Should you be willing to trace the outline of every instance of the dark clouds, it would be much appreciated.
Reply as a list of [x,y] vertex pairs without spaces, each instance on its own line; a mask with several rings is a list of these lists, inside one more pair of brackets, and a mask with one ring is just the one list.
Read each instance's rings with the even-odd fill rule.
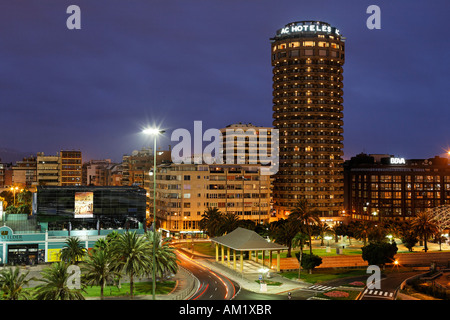
[[[18,1],[7,0],[0,3],[0,96],[2,132],[0,146],[25,151],[42,151],[51,154],[65,148],[81,149],[86,158],[111,158],[119,162],[122,155],[149,143],[139,132],[146,124],[159,123],[169,130],[181,127],[191,129],[195,120],[203,120],[203,128],[220,128],[239,121],[268,126],[272,123],[272,92],[269,38],[286,23],[301,20],[322,20],[338,27],[347,39],[344,72],[344,148],[346,158],[363,151],[370,153],[389,153],[410,158],[430,157],[442,153],[449,145],[448,53],[450,44],[446,23],[449,6],[447,1],[377,1],[382,13],[382,30],[366,29],[366,8],[372,3],[368,1],[191,0],[69,1],[54,0]],[[72,4],[80,5],[82,15],[82,30],[70,31],[66,28],[66,7]],[[167,136],[161,143],[171,144]]]

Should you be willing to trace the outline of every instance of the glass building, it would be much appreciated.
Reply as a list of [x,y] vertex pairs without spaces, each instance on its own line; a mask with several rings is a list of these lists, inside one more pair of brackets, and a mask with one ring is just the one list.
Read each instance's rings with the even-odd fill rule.
[[143,234],[145,230],[146,208],[146,191],[139,187],[107,187],[85,186],[39,186],[33,196],[33,215],[21,214],[3,214],[1,218],[3,226],[0,227],[0,264],[10,264],[29,265],[59,261],[61,248],[63,248],[68,237],[77,237],[88,251],[93,247],[96,241],[114,231],[121,233],[128,231]]
[[139,223],[143,224],[146,217],[146,191],[139,187],[111,187],[89,186],[59,187],[47,186],[39,186],[37,189],[34,209],[37,220],[43,229],[56,230],[97,229],[138,228]]

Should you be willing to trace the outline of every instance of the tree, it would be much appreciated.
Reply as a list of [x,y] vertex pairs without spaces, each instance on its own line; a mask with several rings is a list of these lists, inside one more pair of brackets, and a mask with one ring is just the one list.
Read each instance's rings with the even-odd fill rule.
[[292,246],[297,247],[299,247],[299,254],[297,257],[297,258],[299,261],[299,266],[298,279],[300,279],[301,275],[301,269],[303,253],[303,248],[305,244],[308,239],[308,235],[301,231],[297,233],[292,240]]
[[59,262],[53,263],[50,267],[46,268],[41,272],[42,278],[40,281],[46,283],[36,287],[36,294],[35,299],[40,300],[84,300],[84,296],[82,294],[83,289],[78,289],[70,288],[67,284],[70,275],[68,272],[68,266],[70,265],[63,261]]
[[373,226],[373,223],[366,221],[358,221],[353,225],[354,227],[354,237],[359,240],[363,240],[364,246],[367,244],[367,241],[370,233]]
[[349,243],[350,246],[351,244],[351,238],[355,238],[355,231],[357,227],[357,221],[353,220],[346,225],[342,225],[342,231],[345,236],[347,236]]
[[374,226],[373,223],[369,223],[369,230],[367,234],[368,240],[373,242],[380,241],[384,241],[388,233],[388,229],[383,225],[385,224],[379,224]]
[[[169,273],[176,274],[178,270],[177,258],[175,253],[174,248],[170,247],[169,242],[162,241],[161,237],[161,233],[157,232],[156,235],[156,249],[155,254],[156,266],[152,265],[151,269],[156,268],[156,275],[161,278]],[[146,234],[151,252],[148,254],[152,257],[153,251],[154,232],[150,231],[146,233]]]
[[118,231],[115,230],[113,231],[106,236],[105,239],[108,243],[110,243],[115,240],[119,238],[120,234]]
[[434,221],[433,220],[434,217],[430,212],[426,211],[422,211],[424,212],[419,212],[413,220],[412,219],[411,225],[417,233],[418,235],[422,236],[424,243],[424,251],[426,252],[428,251],[427,242],[428,237],[436,233],[437,231],[437,227]]
[[287,257],[291,257],[292,241],[300,229],[300,225],[299,221],[286,219],[286,220],[282,219],[277,222],[277,227],[273,236],[277,243],[282,244],[288,246]]
[[368,265],[383,265],[390,262],[394,261],[394,257],[398,249],[396,244],[394,241],[391,243],[384,241],[378,241],[376,242],[372,242],[367,245],[362,247],[362,256],[363,260],[368,261]]
[[61,257],[60,255],[61,260],[65,261],[71,264],[75,264],[85,256],[86,250],[82,245],[80,240],[76,237],[71,237],[66,240],[65,246],[61,251]]
[[136,232],[126,232],[122,234],[115,240],[111,242],[111,249],[114,268],[112,269],[117,272],[124,273],[130,277],[130,296],[133,300],[134,292],[134,277],[141,277],[146,274],[150,273],[151,264],[152,264],[149,245],[147,238],[138,236]]
[[12,205],[11,205],[7,207],[5,211],[5,213],[10,214],[15,214],[19,213],[19,212],[18,208]]
[[99,238],[94,244],[93,250],[107,250],[109,245],[109,242],[107,238]]
[[26,279],[30,271],[21,274],[19,266],[14,269],[10,268],[4,269],[0,272],[0,288],[3,293],[1,297],[5,300],[16,300],[23,299],[27,300],[32,296],[29,292],[22,289],[28,285],[29,281],[33,280],[35,278]]
[[417,244],[418,240],[417,232],[412,228],[411,223],[410,221],[405,221],[401,222],[396,223],[396,232],[395,230],[396,235],[400,238],[402,242],[405,246],[411,252],[413,251],[413,247]]
[[335,223],[330,229],[331,231],[334,235],[335,243],[338,243],[338,238],[340,235],[344,235],[344,230],[343,225],[339,223]]
[[320,221],[317,225],[321,240],[321,246],[324,246],[324,237],[326,232],[331,231],[331,229],[329,225],[325,222]]
[[300,263],[301,267],[308,270],[310,274],[312,274],[313,269],[318,266],[322,263],[322,259],[320,256],[313,254],[308,254],[302,253],[300,256],[300,252],[295,254]]
[[402,235],[401,240],[402,242],[409,251],[411,252],[413,251],[413,247],[417,244],[418,240],[416,233],[413,231],[412,231]]
[[87,285],[100,285],[100,299],[103,300],[104,298],[104,289],[107,283],[114,280],[116,274],[113,269],[112,257],[110,250],[107,246],[103,246],[102,242],[102,246],[94,247],[90,254],[87,254],[83,265],[83,279]]
[[17,201],[19,205],[26,205],[30,207],[31,209],[32,203],[32,192],[28,190],[24,189],[24,190],[17,194]]
[[212,238],[217,236],[221,236],[222,219],[222,215],[220,211],[215,207],[213,208],[209,207],[202,215],[202,219],[200,220],[199,225],[201,230],[205,231],[208,236]]
[[14,204],[14,193],[8,190],[5,190],[0,193],[0,197],[2,197],[4,202],[4,208],[6,211],[6,208]]
[[222,214],[219,220],[220,221],[220,225],[219,229],[220,231],[220,235],[226,234],[231,232],[240,226],[240,221],[239,217],[235,214],[230,212],[226,212],[228,213]]
[[291,212],[288,218],[290,220],[296,220],[300,222],[305,227],[305,231],[308,236],[309,240],[310,253],[312,256],[312,226],[320,223],[319,214],[317,210],[311,208],[306,200],[299,200],[291,211]]

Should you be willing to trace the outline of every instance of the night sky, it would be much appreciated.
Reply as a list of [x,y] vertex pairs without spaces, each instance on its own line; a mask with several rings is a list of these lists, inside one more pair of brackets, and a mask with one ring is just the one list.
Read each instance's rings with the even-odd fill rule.
[[[168,131],[160,141],[163,148],[177,143],[170,141],[170,131],[179,128],[192,129],[194,120],[203,120],[203,129],[224,127],[232,123],[241,122],[272,127],[272,70],[270,60],[270,38],[288,22],[306,20],[321,20],[339,28],[346,39],[346,61],[344,67],[344,144],[345,160],[359,153],[385,153],[407,158],[427,158],[444,154],[450,147],[449,63],[450,41],[449,21],[450,5],[449,0],[415,1],[377,1],[229,0],[70,0],[2,0],[0,4],[0,88],[1,124],[0,147],[34,153],[42,151],[50,155],[64,149],[82,150],[84,160],[110,158],[114,161],[121,161],[122,155],[151,144],[150,139],[141,134],[142,128],[155,123]],[[66,28],[67,6],[75,4],[81,8],[81,30],[70,30]],[[371,30],[366,27],[367,7],[376,3],[381,9],[381,30]]]

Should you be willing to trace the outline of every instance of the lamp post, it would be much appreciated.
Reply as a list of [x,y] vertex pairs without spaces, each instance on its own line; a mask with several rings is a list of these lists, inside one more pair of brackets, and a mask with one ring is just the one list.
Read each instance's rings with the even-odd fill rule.
[[14,207],[16,204],[16,191],[20,190],[19,189],[19,187],[15,186],[17,187],[11,187],[10,190],[13,191],[14,203]]
[[154,235],[153,242],[153,249],[152,258],[153,262],[152,279],[152,297],[155,301],[156,283],[156,157],[157,139],[158,135],[162,134],[165,132],[157,128],[148,128],[143,131],[144,134],[153,135],[154,139],[154,144],[153,149],[154,153],[153,174],[153,231]]

